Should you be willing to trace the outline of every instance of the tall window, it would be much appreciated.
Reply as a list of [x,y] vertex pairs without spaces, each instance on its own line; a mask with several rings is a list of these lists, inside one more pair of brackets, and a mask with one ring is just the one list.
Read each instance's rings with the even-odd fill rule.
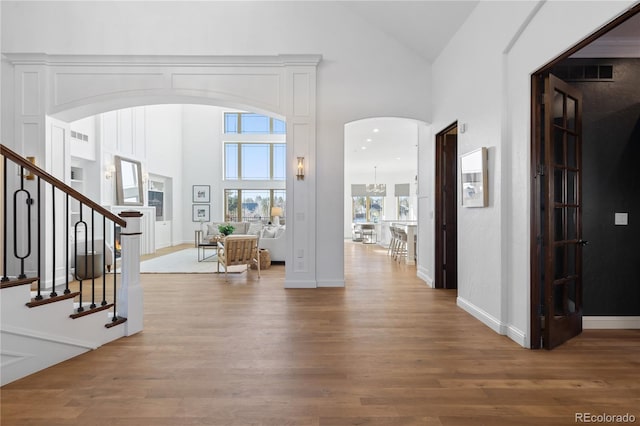
[[227,142],[224,146],[225,151],[224,155],[225,159],[225,180],[285,180],[286,145],[283,143],[247,143]]
[[224,115],[225,133],[230,134],[284,134],[286,131],[286,127],[284,121],[258,114],[252,113],[225,113]]
[[378,223],[382,218],[384,207],[384,197],[380,196],[354,196],[352,199],[352,220],[354,223],[371,222]]
[[273,189],[261,190],[235,189],[225,189],[225,221],[257,221],[266,222],[271,220],[270,212],[272,207],[281,207],[284,214],[286,205],[286,191]]

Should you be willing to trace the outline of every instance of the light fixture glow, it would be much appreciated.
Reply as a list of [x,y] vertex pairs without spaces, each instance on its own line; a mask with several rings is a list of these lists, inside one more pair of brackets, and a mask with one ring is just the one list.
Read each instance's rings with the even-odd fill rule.
[[107,180],[112,178],[116,171],[116,168],[114,164],[111,164],[107,166],[105,170],[105,179],[107,179]]
[[374,166],[374,184],[367,184],[365,188],[366,192],[370,194],[376,195],[377,194],[386,194],[386,185],[384,184],[377,184],[377,166]]
[[304,157],[297,157],[297,171],[296,176],[298,180],[304,180],[305,171],[304,170]]

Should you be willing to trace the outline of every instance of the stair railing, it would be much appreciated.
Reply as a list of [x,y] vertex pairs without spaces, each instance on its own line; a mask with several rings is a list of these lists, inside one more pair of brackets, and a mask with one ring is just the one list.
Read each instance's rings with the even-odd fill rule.
[[[37,283],[36,295],[27,306],[36,306],[60,299],[73,297],[77,302],[77,307],[71,317],[75,318],[95,312],[113,308],[110,327],[127,319],[118,317],[116,304],[117,292],[116,254],[116,227],[126,228],[127,222],[5,146],[0,144],[0,152],[3,164],[2,212],[3,232],[1,286],[8,286],[26,283]],[[97,271],[95,261],[98,250],[95,232],[101,221],[102,227],[102,284],[96,293],[96,278],[99,272],[100,264]],[[107,228],[113,226],[110,238],[111,246],[114,250],[112,271],[108,271],[106,262],[107,244]],[[42,267],[51,266],[51,291],[47,298],[43,295],[45,291]],[[79,208],[79,218],[72,221],[70,203],[76,203]],[[64,238],[64,265],[60,265],[58,251],[61,247],[60,238]],[[35,276],[27,277],[26,268],[28,261],[33,270],[35,265]],[[108,283],[112,284],[112,302],[107,301]],[[69,285],[77,281],[78,291],[72,292]],[[47,187],[51,188],[51,198],[47,200]],[[71,263],[73,258],[75,267],[72,275]],[[50,244],[45,253],[43,244]],[[88,290],[85,281],[90,281]],[[14,167],[18,174],[13,174]],[[86,218],[85,211],[90,212]]]

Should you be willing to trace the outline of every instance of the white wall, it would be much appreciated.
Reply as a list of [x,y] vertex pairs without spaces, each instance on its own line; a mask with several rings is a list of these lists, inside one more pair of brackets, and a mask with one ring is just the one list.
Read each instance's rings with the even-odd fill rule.
[[316,235],[316,279],[319,285],[341,285],[344,281],[343,250],[343,230],[335,225],[343,220],[343,170],[335,165],[343,162],[343,127],[345,123],[365,117],[380,116],[397,116],[429,121],[430,68],[428,63],[379,30],[361,20],[337,2],[113,2],[3,2],[3,52],[43,52],[53,54],[67,53],[177,55],[258,55],[286,53],[319,53],[324,57],[318,68],[317,100],[317,149],[315,161],[317,180],[315,206],[337,206],[317,216],[317,229],[308,229],[309,233]]
[[[530,74],[619,14],[630,2],[481,2],[433,65],[434,92],[433,97],[433,132],[437,133],[454,121],[467,124],[467,132],[458,136],[458,153],[462,154],[482,146],[489,147],[489,207],[479,209],[458,208],[458,304],[497,331],[524,345],[529,345],[529,258]],[[428,150],[432,152],[434,148],[432,139]]]
[[[165,188],[165,196],[171,195],[167,201],[172,202],[172,228],[171,245],[180,244],[185,238],[181,225],[191,216],[185,210],[180,194],[184,193],[182,151],[183,146],[182,123],[182,105],[158,105],[144,107],[145,115],[145,133],[147,150],[146,163],[143,169],[144,172],[172,178],[167,182],[172,183],[172,188]],[[147,204],[147,195],[145,186],[145,204]]]
[[[116,205],[115,175],[108,180],[105,176],[106,169],[114,163],[114,155],[118,155],[141,162],[144,175],[153,174],[170,178],[173,183],[171,202],[172,220],[179,225],[184,219],[184,208],[181,198],[175,196],[182,193],[182,107],[178,105],[153,105],[144,107],[128,108],[97,115],[95,119],[99,124],[98,159],[94,162],[83,161],[82,165],[91,176],[91,180],[85,181],[85,186],[92,195],[95,188],[101,188],[101,203],[108,206]],[[173,244],[179,244],[184,240],[182,228],[174,225],[171,238]],[[143,194],[145,205],[147,205],[147,187],[145,182]],[[99,200],[99,191],[93,197]],[[80,121],[72,123],[78,128]]]

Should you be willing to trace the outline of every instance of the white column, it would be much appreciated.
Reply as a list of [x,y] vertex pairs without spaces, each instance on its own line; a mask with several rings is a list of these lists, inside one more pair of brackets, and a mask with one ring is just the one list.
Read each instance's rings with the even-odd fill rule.
[[143,292],[140,282],[140,256],[141,224],[142,213],[135,211],[123,211],[118,215],[127,221],[127,226],[122,228],[121,235],[121,284],[116,302],[118,315],[128,319],[125,324],[127,336],[137,333],[143,330],[143,321],[144,317],[143,304]]

